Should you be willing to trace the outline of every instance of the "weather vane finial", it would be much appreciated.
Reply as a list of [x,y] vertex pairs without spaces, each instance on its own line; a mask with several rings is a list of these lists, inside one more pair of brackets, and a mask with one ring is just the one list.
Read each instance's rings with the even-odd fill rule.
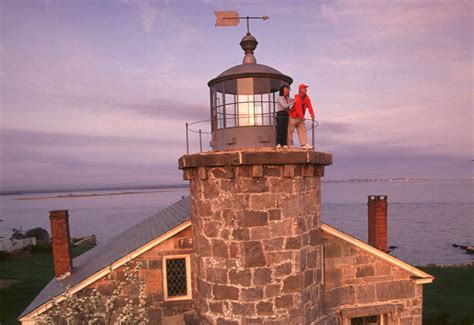
[[216,27],[237,26],[239,23],[241,19],[246,19],[247,25],[247,34],[250,34],[249,23],[250,19],[259,19],[266,20],[270,18],[269,16],[254,17],[248,16],[243,17],[239,16],[239,13],[235,11],[214,11],[214,13],[216,17],[216,21],[215,25]]
[[216,21],[215,26],[220,27],[233,26],[237,26],[241,19],[246,19],[247,23],[247,33],[242,39],[240,43],[241,48],[244,50],[245,54],[243,61],[243,64],[256,64],[256,59],[254,55],[254,51],[257,47],[258,43],[254,36],[250,34],[249,23],[250,19],[259,19],[266,20],[270,18],[268,16],[254,17],[247,16],[245,17],[240,17],[238,12],[234,11],[215,11]]

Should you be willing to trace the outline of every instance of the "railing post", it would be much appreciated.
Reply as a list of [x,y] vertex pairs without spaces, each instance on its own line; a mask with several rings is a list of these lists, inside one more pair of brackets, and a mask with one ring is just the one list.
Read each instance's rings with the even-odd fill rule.
[[315,122],[313,118],[312,120],[312,145],[314,149],[315,147]]
[[278,118],[275,114],[273,117],[272,126],[273,124],[272,133],[272,142],[273,140],[272,146],[275,146],[276,144],[276,124],[279,123],[275,120]]
[[202,149],[202,131],[203,130],[199,129],[199,134],[200,148],[200,152],[204,151]]
[[188,155],[189,153],[189,141],[188,128],[188,124],[187,122],[185,123],[186,127],[186,151]]

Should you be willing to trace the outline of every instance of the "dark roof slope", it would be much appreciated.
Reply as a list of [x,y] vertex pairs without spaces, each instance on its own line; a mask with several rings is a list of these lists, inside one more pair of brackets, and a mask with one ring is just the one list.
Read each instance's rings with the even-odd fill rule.
[[131,253],[139,248],[189,219],[190,219],[190,208],[189,197],[183,197],[181,200],[151,216],[112,238],[106,242],[86,252],[73,260],[73,271],[71,275],[60,281],[52,279],[20,316],[20,318],[62,293],[66,287],[71,287],[85,280],[106,267],[123,257]]

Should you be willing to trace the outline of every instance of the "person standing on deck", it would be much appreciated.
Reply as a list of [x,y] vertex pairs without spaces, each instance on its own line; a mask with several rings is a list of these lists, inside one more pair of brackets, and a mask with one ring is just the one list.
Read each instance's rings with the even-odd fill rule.
[[278,111],[276,115],[277,137],[277,144],[276,149],[284,148],[288,148],[287,142],[288,138],[288,128],[289,114],[290,108],[294,102],[294,99],[289,97],[290,93],[289,86],[284,84],[280,89],[278,100]]
[[307,109],[309,110],[312,120],[314,120],[315,116],[309,96],[307,94],[307,90],[308,86],[303,83],[298,86],[299,93],[295,97],[295,101],[292,109],[290,112],[288,136],[288,145],[292,146],[292,134],[295,129],[297,130],[299,141],[302,148],[307,149],[313,149],[313,147],[307,143],[307,139],[306,128],[304,118]]

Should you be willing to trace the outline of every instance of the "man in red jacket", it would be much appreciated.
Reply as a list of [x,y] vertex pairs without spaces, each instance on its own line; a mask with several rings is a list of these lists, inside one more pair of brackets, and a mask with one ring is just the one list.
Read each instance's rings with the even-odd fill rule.
[[291,146],[292,142],[292,134],[295,128],[296,128],[298,135],[299,141],[302,148],[307,149],[313,149],[313,147],[307,143],[306,126],[305,127],[304,116],[308,108],[312,119],[314,120],[315,116],[309,96],[307,96],[307,85],[303,83],[298,86],[299,94],[295,95],[295,101],[289,115],[290,115],[289,122],[288,139],[287,143]]

